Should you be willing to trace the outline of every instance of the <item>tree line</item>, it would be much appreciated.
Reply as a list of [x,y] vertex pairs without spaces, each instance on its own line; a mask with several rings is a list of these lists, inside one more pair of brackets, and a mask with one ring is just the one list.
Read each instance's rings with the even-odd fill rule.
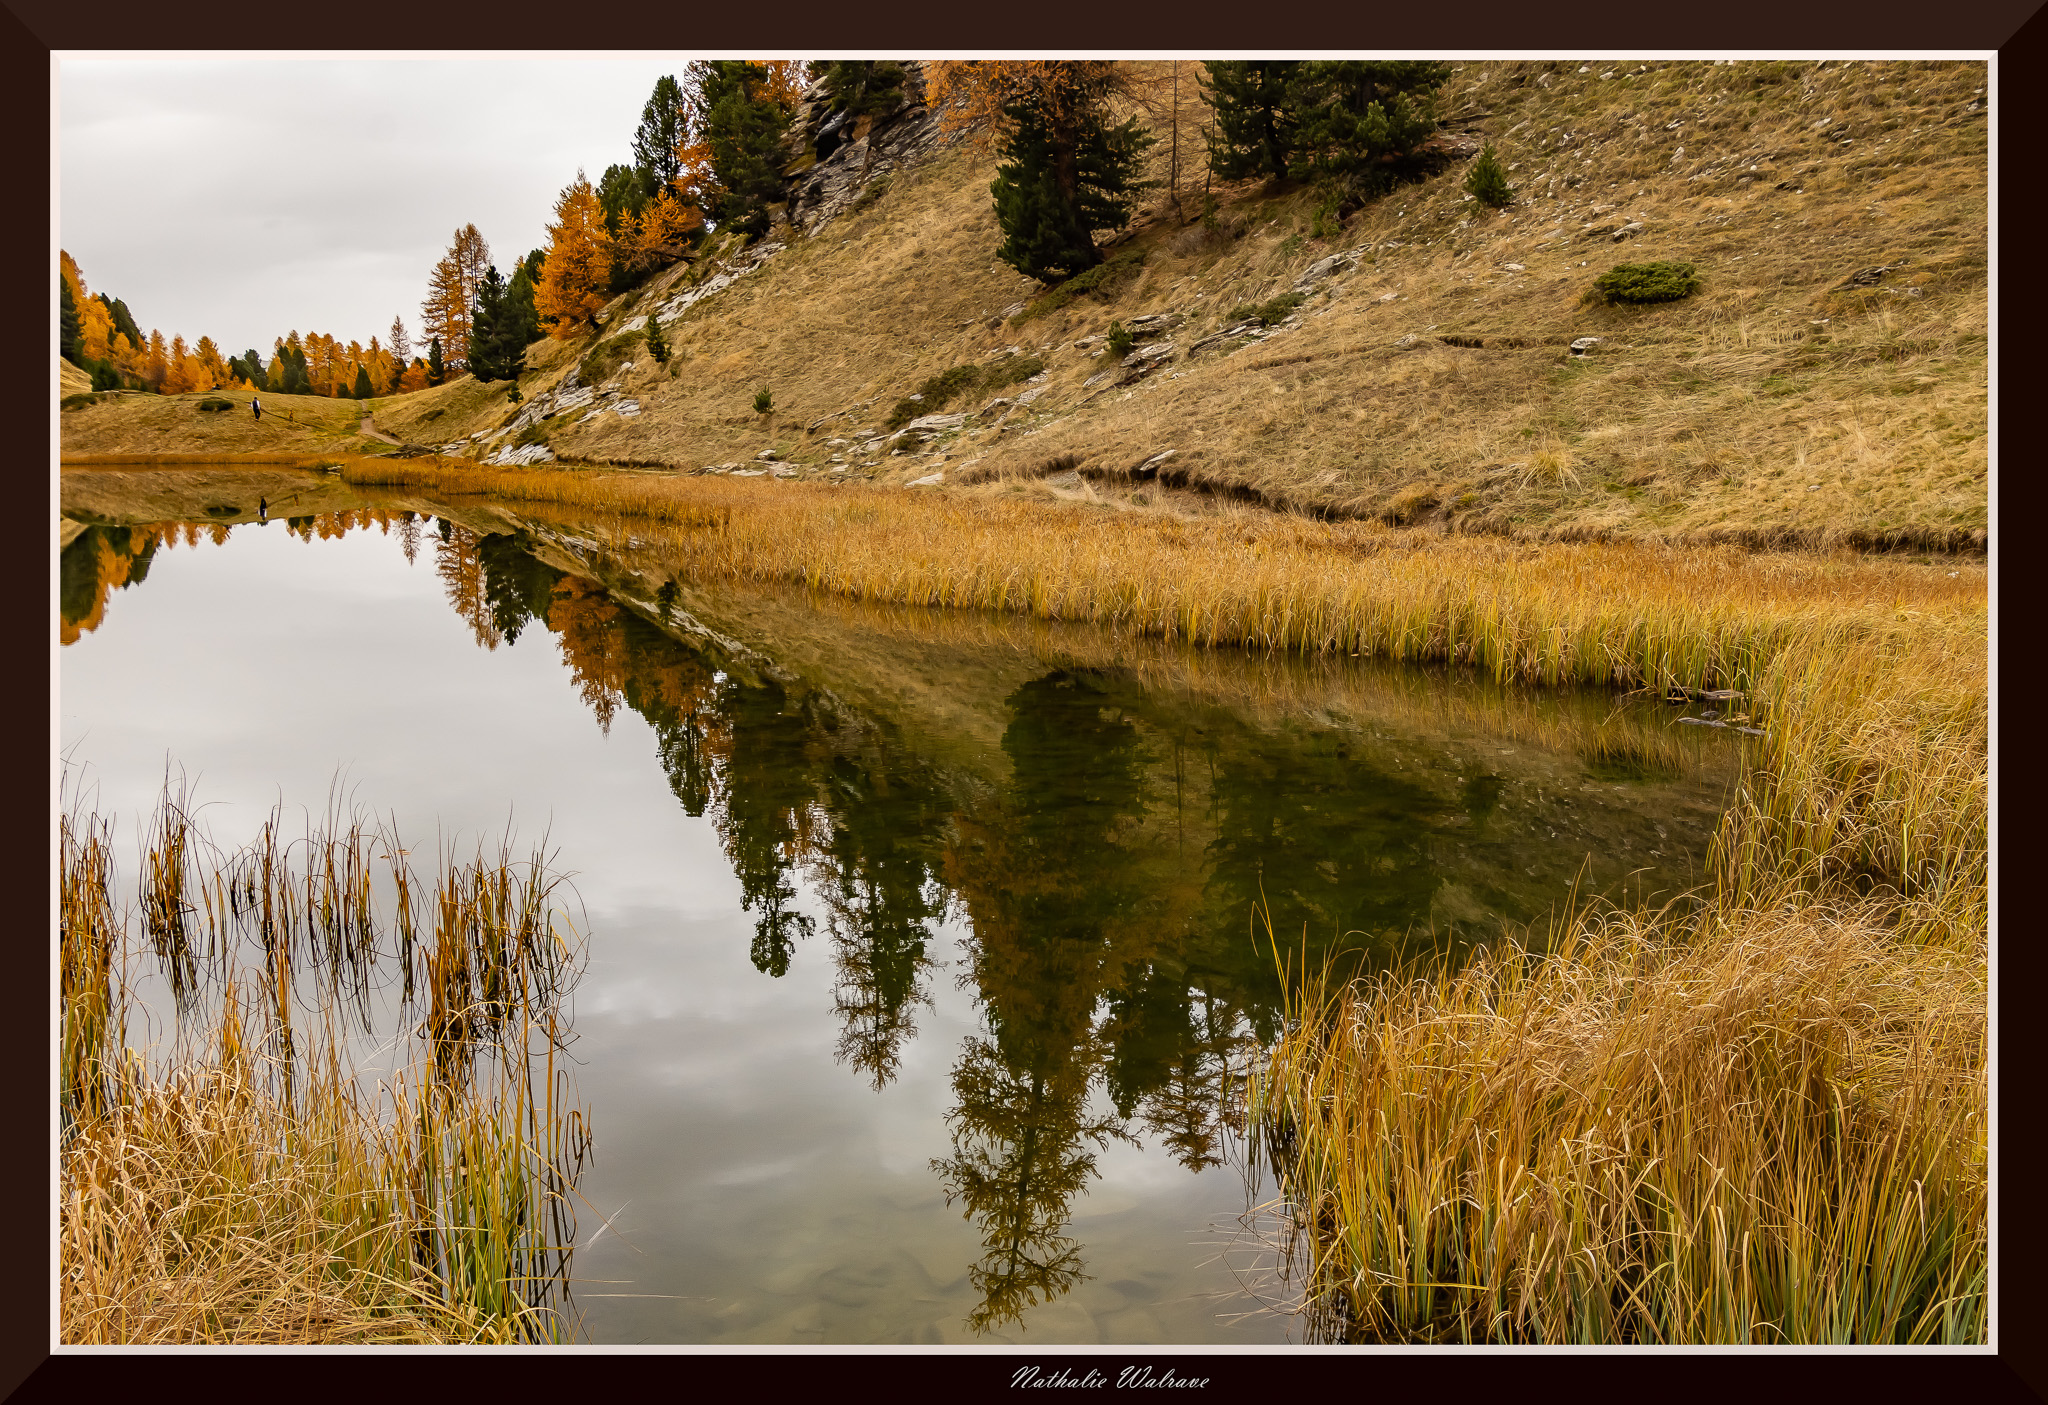
[[[531,251],[503,276],[475,224],[464,225],[431,271],[420,317],[428,345],[417,354],[401,318],[367,346],[296,330],[276,339],[272,353],[224,357],[205,336],[194,346],[141,332],[123,302],[89,292],[68,253],[60,276],[61,354],[91,373],[96,390],[123,386],[171,393],[220,387],[357,397],[406,393],[466,371],[482,381],[517,380],[532,340],[583,336],[609,300],[692,254],[713,229],[756,239],[769,231],[772,206],[785,198],[790,127],[804,93],[815,85],[826,106],[816,143],[820,159],[908,101],[904,66],[883,59],[826,62],[703,60],[656,82],[631,139],[632,162],[610,165],[594,185],[581,170],[556,199],[546,248]],[[1001,237],[996,257],[1043,283],[1057,282],[1103,263],[1098,237],[1127,228],[1138,207],[1147,152],[1158,139],[1133,112],[1140,105],[1129,65],[1100,59],[929,62],[924,99],[949,130],[977,130],[1000,156],[990,189]],[[1436,95],[1449,66],[1420,60],[1211,61],[1199,83],[1213,116],[1202,137],[1211,176],[1312,184],[1325,195],[1320,214],[1338,216],[1424,169],[1423,144],[1437,126]],[[1512,192],[1495,180],[1479,196],[1502,204]]]

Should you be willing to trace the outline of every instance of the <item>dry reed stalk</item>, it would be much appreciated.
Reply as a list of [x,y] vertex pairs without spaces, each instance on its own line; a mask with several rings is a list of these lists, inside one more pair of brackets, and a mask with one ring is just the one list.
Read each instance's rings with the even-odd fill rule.
[[[588,1152],[587,1128],[553,1055],[566,1035],[559,1010],[581,967],[549,904],[559,882],[540,850],[522,867],[504,850],[463,863],[444,856],[435,890],[444,919],[439,949],[417,941],[401,844],[336,806],[295,845],[280,842],[282,814],[273,814],[251,846],[222,855],[196,832],[183,799],[167,789],[147,833],[145,894],[167,892],[174,867],[203,898],[208,961],[193,960],[190,923],[183,946],[156,939],[131,952],[126,921],[112,907],[106,821],[82,811],[61,818],[65,1133],[62,1155],[62,1322],[66,1342],[554,1341],[566,1334],[574,1183]],[[167,1060],[128,1047],[122,1030],[143,997],[125,958],[146,953],[178,994],[178,1038]],[[368,1068],[350,1025],[369,1035],[373,1007],[395,1003],[395,1017],[414,1030],[385,1071]],[[370,891],[372,848],[389,860],[400,919],[386,925]],[[436,970],[434,951],[455,944],[482,981],[452,982]],[[453,1016],[428,1037],[416,1001],[426,987]],[[403,984],[371,981],[380,953],[404,964]]]

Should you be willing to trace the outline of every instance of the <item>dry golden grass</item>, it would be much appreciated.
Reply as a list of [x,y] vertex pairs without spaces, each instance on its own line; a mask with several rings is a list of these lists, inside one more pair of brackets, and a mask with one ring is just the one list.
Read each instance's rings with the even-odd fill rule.
[[[280,811],[250,846],[224,855],[209,842],[170,787],[145,827],[135,910],[118,909],[109,820],[74,809],[60,817],[61,1116],[59,1250],[61,1338],[69,1344],[283,1344],[558,1341],[575,1220],[568,1201],[588,1147],[580,1112],[569,1108],[554,1057],[578,958],[556,929],[543,857],[446,859],[433,889],[422,893],[395,836],[338,814],[296,843],[282,835]],[[401,1035],[375,1051],[364,1047],[379,1002],[394,1007]],[[369,871],[388,863],[396,914],[382,912]],[[130,1042],[156,1019],[170,1025],[168,1049]],[[381,961],[402,971],[403,991],[381,991],[371,977]],[[154,1008],[143,991],[162,982]]]
[[[179,395],[123,394],[103,403],[61,413],[60,447],[65,461],[115,458],[138,463],[168,455],[183,455],[215,462],[279,462],[302,456],[373,452],[389,447],[357,432],[366,402],[315,396],[261,395],[264,413],[259,421],[249,411],[246,400],[220,391]],[[202,413],[199,402],[216,398],[236,399],[236,409]]]
[[1585,917],[1559,930],[1545,959],[1506,951],[1469,971],[1305,998],[1290,1035],[1252,1085],[1300,1237],[1302,1280],[1330,1332],[1383,1337],[1676,1342],[1978,1341],[1985,1331],[1985,939],[1988,911],[1988,608],[1982,567],[1635,544],[1525,544],[1266,515],[1193,519],[846,485],[466,468],[424,461],[354,465],[353,480],[549,507],[685,580],[780,582],[852,601],[968,607],[1097,624],[1166,640],[1471,664],[1503,680],[1741,687],[1739,705],[1764,732],[1714,849],[1714,889],[1704,909]]
[[[1496,144],[1521,198],[1497,214],[1466,201],[1462,163],[1364,207],[1328,238],[1311,238],[1313,192],[1220,185],[1217,233],[1195,224],[1198,130],[1207,113],[1181,61],[1181,202],[1162,188],[1118,247],[1146,252],[1139,275],[1115,295],[1013,323],[998,314],[1040,290],[992,257],[999,238],[987,191],[995,154],[955,145],[807,239],[778,226],[786,250],[675,321],[668,367],[640,358],[619,385],[643,410],[557,428],[549,443],[563,458],[697,467],[776,449],[815,469],[844,430],[880,426],[892,405],[930,375],[1016,347],[1047,362],[1046,394],[1026,412],[967,428],[923,453],[851,468],[900,483],[944,467],[953,483],[987,479],[994,493],[1063,462],[1112,478],[1168,448],[1167,479],[1283,507],[1526,537],[1734,542],[1758,546],[1981,547],[1987,524],[1987,167],[1980,62],[1676,63],[1474,62],[1457,65],[1442,106],[1461,131]],[[1234,309],[1281,293],[1317,257],[1365,249],[1335,300],[1310,299],[1301,328],[1235,351],[1207,350],[1125,390],[1083,390],[1107,364],[1073,342],[1140,313],[1181,311],[1184,348]],[[381,428],[404,439],[444,444],[498,427],[515,412],[498,389],[466,380],[372,405]],[[1688,301],[1640,309],[1587,304],[1591,282],[1610,263],[1649,259],[1694,261],[1705,286]],[[1168,176],[1171,62],[1135,63],[1137,102],[1161,139],[1148,156],[1154,180]],[[151,433],[111,428],[140,411],[110,405],[65,416],[67,447],[142,449]],[[614,301],[608,325],[619,326],[717,265],[717,253]],[[527,396],[553,385],[592,345],[546,341],[532,348]],[[1641,222],[1626,244],[1583,225]],[[1566,343],[1587,334],[1604,338],[1590,357],[1568,357]],[[1853,273],[1888,267],[1877,287],[1843,287]],[[751,412],[760,385],[775,393],[772,417]]]
[[1986,573],[1974,565],[1949,572],[1899,561],[1754,555],[1732,548],[1682,550],[1647,545],[1523,544],[1282,517],[1179,519],[993,498],[905,494],[878,487],[469,467],[424,460],[355,462],[342,470],[350,482],[561,505],[594,517],[616,517],[621,536],[660,545],[680,579],[782,581],[854,599],[981,608],[1113,625],[1172,639],[1472,664],[1497,677],[1546,682],[1748,684],[1785,650],[1810,639],[1822,619],[1874,642],[1895,629],[1901,610],[1983,624]]
[[1752,911],[1722,906],[1691,922],[1622,915],[1580,922],[1547,957],[1494,951],[1458,973],[1304,992],[1287,1037],[1255,1082],[1250,1109],[1294,1207],[1292,1252],[1320,1334],[1340,1339],[1675,1344],[1982,1342],[1988,1319],[1986,1004],[1980,928],[1938,910],[1921,914],[1914,941],[1900,941],[1894,903],[1775,903]]
[[60,398],[91,391],[91,377],[78,367],[60,357],[57,362],[57,366]]

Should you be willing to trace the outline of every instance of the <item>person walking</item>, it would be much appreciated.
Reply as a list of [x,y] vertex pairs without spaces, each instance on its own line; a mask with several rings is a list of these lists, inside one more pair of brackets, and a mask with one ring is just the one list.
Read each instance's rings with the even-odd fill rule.
[[261,415],[260,399],[252,397],[251,406],[253,415],[256,421],[260,421]]

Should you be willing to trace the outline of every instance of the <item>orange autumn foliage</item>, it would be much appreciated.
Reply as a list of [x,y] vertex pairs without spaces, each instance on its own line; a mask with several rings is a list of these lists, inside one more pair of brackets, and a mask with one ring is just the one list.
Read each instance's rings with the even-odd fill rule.
[[555,221],[546,227],[550,243],[535,296],[536,309],[553,337],[566,340],[574,337],[590,325],[608,298],[607,288],[613,256],[613,242],[604,222],[602,207],[584,172],[579,169],[576,181],[562,192],[555,207]]

